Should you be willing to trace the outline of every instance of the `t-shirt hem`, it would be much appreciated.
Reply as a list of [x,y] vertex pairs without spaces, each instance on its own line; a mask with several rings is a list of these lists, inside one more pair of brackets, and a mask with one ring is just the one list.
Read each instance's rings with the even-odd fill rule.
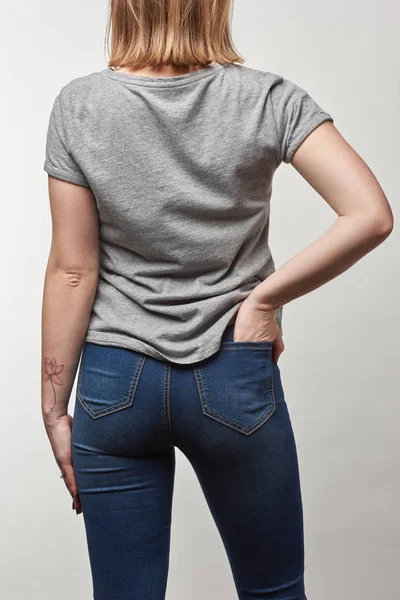
[[134,338],[130,338],[128,339],[124,336],[116,334],[111,335],[99,332],[88,331],[85,337],[85,341],[96,343],[103,345],[109,345],[123,347],[131,350],[149,355],[154,358],[159,360],[166,361],[178,364],[192,364],[207,358],[220,349],[220,341],[204,347],[201,352],[192,355],[186,359],[181,357],[179,360],[174,359],[156,350],[147,344]]
[[306,122],[304,126],[290,142],[289,147],[284,158],[284,162],[290,163],[292,159],[294,154],[301,144],[312,131],[319,125],[324,122],[328,120],[332,122],[334,121],[333,117],[327,112],[323,111],[317,115],[312,118],[311,120]]
[[90,188],[89,184],[79,176],[75,174],[69,172],[55,167],[45,159],[44,165],[44,169],[47,173],[56,178],[75,184],[83,186],[87,188]]

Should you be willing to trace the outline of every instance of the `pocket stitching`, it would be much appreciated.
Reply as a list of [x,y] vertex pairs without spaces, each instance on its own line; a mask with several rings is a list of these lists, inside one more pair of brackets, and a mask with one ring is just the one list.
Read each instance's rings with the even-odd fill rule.
[[85,410],[89,413],[91,417],[95,419],[128,407],[133,404],[134,397],[140,374],[144,364],[146,356],[144,355],[140,355],[133,370],[127,396],[127,399],[111,407],[105,408],[95,412],[83,398],[81,394],[82,374],[83,376],[84,357],[82,357],[81,366],[77,388],[77,396]]
[[203,413],[208,416],[222,423],[247,435],[251,433],[265,422],[275,411],[276,407],[274,387],[274,381],[273,364],[269,384],[269,399],[271,404],[265,413],[252,425],[247,428],[236,422],[215,412],[208,406],[206,398],[207,396],[207,387],[204,375],[199,365],[194,366],[195,377]]

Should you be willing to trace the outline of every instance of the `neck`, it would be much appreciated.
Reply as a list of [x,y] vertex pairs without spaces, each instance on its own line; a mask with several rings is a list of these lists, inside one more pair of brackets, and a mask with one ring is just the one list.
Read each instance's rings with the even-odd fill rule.
[[172,77],[182,75],[188,73],[193,72],[206,67],[206,65],[174,66],[176,65],[161,65],[159,66],[155,66],[145,67],[137,69],[133,69],[126,67],[117,67],[114,69],[123,72],[142,76],[153,77]]

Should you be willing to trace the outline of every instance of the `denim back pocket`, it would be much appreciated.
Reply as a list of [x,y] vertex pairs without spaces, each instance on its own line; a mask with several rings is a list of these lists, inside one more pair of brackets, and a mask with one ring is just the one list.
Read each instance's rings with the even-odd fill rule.
[[85,341],[83,349],[77,385],[77,397],[84,409],[95,419],[126,408],[132,405],[136,389],[146,356],[135,351],[115,346],[97,344]]
[[268,420],[275,411],[274,382],[272,351],[272,342],[222,342],[219,351],[215,354],[194,365],[194,370],[203,413],[207,416],[216,420],[246,435],[250,434]]

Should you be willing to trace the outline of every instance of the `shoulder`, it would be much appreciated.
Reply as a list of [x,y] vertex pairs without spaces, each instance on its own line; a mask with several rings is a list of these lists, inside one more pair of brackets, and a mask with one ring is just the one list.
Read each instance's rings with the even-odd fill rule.
[[279,92],[288,93],[305,89],[294,81],[289,79],[282,74],[273,71],[257,69],[241,64],[231,63],[227,71],[235,77],[241,79],[245,84],[261,86],[268,91],[273,88]]
[[101,71],[96,71],[85,75],[74,78],[66,83],[60,88],[58,93],[54,102],[54,106],[57,112],[61,114],[66,123],[71,119],[81,119],[87,112],[92,105],[98,106],[102,95],[102,91],[104,82],[104,78]]
[[294,105],[308,96],[308,91],[301,85],[297,82],[286,77],[281,73],[253,68],[241,64],[231,63],[226,70],[231,80],[235,80],[236,85],[240,88],[246,91],[246,97],[256,97],[263,100],[267,103],[271,103],[273,107],[279,111]]
[[288,102],[296,102],[300,97],[304,96],[308,93],[306,89],[297,82],[286,77],[281,73],[253,68],[242,64],[231,63],[226,70],[228,77],[232,79],[244,88],[250,93],[259,93],[274,104],[278,104]]
[[60,88],[58,96],[59,96],[62,104],[66,106],[81,101],[86,101],[99,92],[103,78],[102,75],[102,71],[96,71],[85,75],[74,78],[66,83]]
[[252,86],[261,86],[269,88],[285,79],[280,74],[270,71],[257,69],[240,63],[232,63],[227,66],[226,72],[232,77],[242,81],[245,85]]

